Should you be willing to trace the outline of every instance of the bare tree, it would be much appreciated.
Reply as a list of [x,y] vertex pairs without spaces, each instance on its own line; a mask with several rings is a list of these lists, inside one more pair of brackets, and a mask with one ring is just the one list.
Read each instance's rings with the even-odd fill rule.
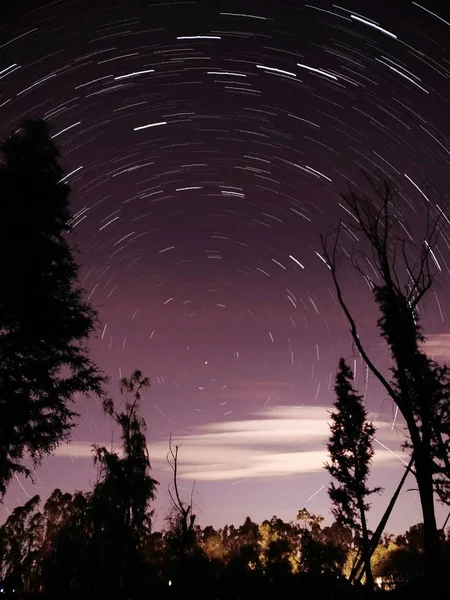
[[173,473],[172,488],[168,490],[172,505],[173,512],[175,513],[175,523],[177,543],[177,550],[179,555],[180,563],[183,563],[186,555],[195,543],[195,533],[194,528],[196,517],[193,511],[193,495],[195,487],[195,480],[191,490],[189,503],[183,501],[180,492],[178,481],[178,455],[181,444],[173,446],[171,435],[169,441],[169,451],[167,455],[167,461]]
[[[369,195],[351,190],[342,196],[348,219],[340,221],[336,229],[321,236],[323,253],[334,283],[338,301],[348,321],[353,341],[365,363],[381,384],[404,418],[407,435],[405,446],[412,450],[415,464],[414,474],[416,478],[423,512],[425,556],[425,573],[429,581],[434,580],[440,565],[440,545],[434,506],[434,489],[443,501],[449,501],[450,465],[449,457],[450,409],[450,373],[447,367],[442,367],[430,359],[421,348],[425,339],[419,324],[418,306],[431,287],[440,267],[435,252],[445,217],[443,210],[432,205],[428,198],[424,201],[425,223],[423,238],[418,244],[404,220],[399,202],[399,193],[390,183],[378,184],[374,179],[367,177],[371,192]],[[346,259],[363,277],[371,289],[380,314],[377,325],[390,353],[392,363],[390,380],[384,375],[371,358],[359,334],[357,322],[344,298],[338,267]],[[344,246],[343,232],[350,241],[350,249]]]

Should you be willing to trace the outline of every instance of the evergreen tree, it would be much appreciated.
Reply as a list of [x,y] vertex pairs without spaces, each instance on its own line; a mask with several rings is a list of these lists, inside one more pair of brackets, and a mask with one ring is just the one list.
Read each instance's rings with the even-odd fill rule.
[[371,461],[374,453],[371,442],[375,429],[372,423],[367,422],[367,416],[362,397],[356,393],[352,385],[353,374],[344,359],[340,359],[335,388],[337,399],[334,405],[336,411],[331,413],[331,434],[327,447],[331,462],[326,464],[326,468],[335,481],[331,482],[328,492],[334,507],[332,512],[338,522],[351,528],[358,543],[363,558],[367,585],[373,588],[373,579],[370,565],[369,542],[369,534],[367,525],[366,514],[370,506],[367,502],[368,496],[381,490],[378,488],[369,489],[368,482]]
[[84,299],[84,291],[78,287],[78,270],[73,251],[67,240],[67,234],[70,230],[69,187],[63,180],[64,173],[59,163],[60,153],[51,140],[45,121],[25,121],[21,130],[7,138],[0,146],[3,157],[0,167],[0,422],[0,499],[4,495],[8,482],[17,473],[29,475],[30,471],[21,461],[27,453],[37,464],[43,456],[52,452],[59,443],[68,439],[75,414],[68,406],[77,393],[101,395],[104,379],[89,357],[86,343],[96,324],[96,312]]

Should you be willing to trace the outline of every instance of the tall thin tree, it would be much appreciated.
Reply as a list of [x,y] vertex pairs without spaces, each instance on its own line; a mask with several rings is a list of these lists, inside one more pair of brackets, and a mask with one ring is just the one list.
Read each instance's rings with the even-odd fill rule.
[[151,529],[153,512],[151,502],[155,499],[158,482],[151,477],[151,468],[146,437],[146,422],[139,414],[142,390],[150,385],[149,381],[138,369],[128,378],[121,378],[121,392],[125,401],[124,408],[119,411],[111,399],[104,400],[105,413],[120,427],[121,443],[119,448],[109,450],[105,447],[94,446],[94,461],[98,468],[98,480],[93,490],[91,504],[93,528],[93,540],[98,556],[98,582],[97,591],[102,594],[106,593],[111,597],[123,597],[132,598],[142,571],[142,551]]
[[331,413],[331,434],[327,447],[331,461],[324,466],[333,478],[328,491],[334,507],[332,512],[338,522],[351,528],[358,543],[360,552],[363,559],[367,585],[373,589],[373,578],[370,563],[370,540],[366,515],[370,505],[367,500],[370,495],[381,491],[381,488],[368,488],[368,481],[371,461],[373,457],[372,438],[375,432],[375,426],[367,420],[367,413],[361,396],[357,394],[353,386],[353,373],[345,361],[341,358],[336,378],[335,389],[337,397],[334,406],[336,410]]
[[179,450],[182,444],[176,444],[173,446],[171,434],[169,440],[169,451],[166,458],[173,474],[172,483],[172,489],[169,488],[168,492],[171,502],[171,512],[169,518],[175,530],[174,532],[176,539],[175,550],[179,556],[180,563],[183,563],[187,553],[195,544],[195,532],[194,528],[196,516],[193,510],[193,495],[195,487],[195,480],[192,486],[189,503],[183,500],[181,496],[178,478],[179,476]]

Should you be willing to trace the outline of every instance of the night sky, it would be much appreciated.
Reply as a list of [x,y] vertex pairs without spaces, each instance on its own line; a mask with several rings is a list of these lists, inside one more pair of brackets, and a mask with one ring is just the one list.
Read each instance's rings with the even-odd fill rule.
[[[311,0],[160,2],[64,0],[41,6],[41,2],[14,2],[0,14],[0,134],[5,137],[25,116],[46,118],[63,155],[63,162],[72,191],[73,243],[79,247],[82,283],[102,322],[91,344],[93,357],[111,378],[110,391],[116,395],[119,378],[139,367],[153,382],[141,405],[146,419],[154,477],[160,481],[157,522],[161,524],[167,502],[168,475],[165,457],[170,432],[182,445],[180,456],[185,491],[196,480],[195,504],[201,524],[241,523],[248,513],[257,521],[276,515],[290,521],[303,506],[329,517],[328,476],[323,467],[335,371],[341,355],[356,369],[356,380],[378,429],[372,480],[386,488],[385,496],[375,497],[369,523],[374,527],[402,473],[402,462],[379,443],[401,455],[402,421],[354,351],[346,323],[337,304],[329,271],[321,257],[319,234],[345,215],[339,196],[349,182],[362,186],[361,168],[380,177],[394,177],[401,189],[401,211],[413,229],[422,225],[424,196],[434,207],[445,202],[439,195],[449,187],[450,123],[450,10],[446,3],[370,0],[331,2]],[[75,408],[81,416],[72,445],[63,447],[37,471],[35,486],[29,480],[14,479],[0,513],[2,521],[13,507],[37,492],[46,497],[57,485],[65,490],[88,489],[96,477],[90,456],[92,442],[108,444],[117,437],[96,399],[78,399]],[[449,234],[447,230],[435,254],[440,279],[419,309],[433,356],[450,357],[449,298]],[[384,369],[388,358],[376,334],[376,312],[363,277],[343,266],[344,290],[372,357]],[[422,518],[413,478],[407,484],[387,529],[399,533]],[[439,525],[447,514],[438,507]]]

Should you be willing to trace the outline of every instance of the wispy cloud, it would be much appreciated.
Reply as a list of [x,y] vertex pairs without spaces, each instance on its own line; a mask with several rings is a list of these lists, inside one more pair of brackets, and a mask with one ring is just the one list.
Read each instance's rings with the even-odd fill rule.
[[[278,406],[264,409],[247,419],[236,421],[213,422],[195,427],[190,433],[174,439],[174,443],[183,445],[180,451],[180,478],[215,481],[281,476],[322,471],[327,458],[326,443],[329,436],[329,413],[326,408],[305,406]],[[168,440],[148,444],[150,455],[155,469],[168,469],[166,458],[168,448]],[[377,439],[397,453],[402,454],[399,448],[398,434],[387,423],[378,423]],[[91,457],[91,444],[87,442],[75,442],[57,449],[57,456]],[[375,465],[398,465],[399,459],[375,443]]]
[[446,333],[441,334],[432,334],[428,336],[423,346],[424,351],[430,356],[436,359],[450,359],[450,334]]

